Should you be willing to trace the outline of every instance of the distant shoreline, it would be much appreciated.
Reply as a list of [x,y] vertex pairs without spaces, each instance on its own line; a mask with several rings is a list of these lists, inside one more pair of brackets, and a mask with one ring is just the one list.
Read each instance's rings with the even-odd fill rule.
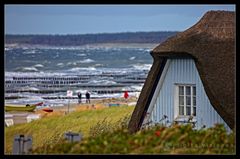
[[47,45],[31,44],[20,44],[16,43],[14,44],[5,44],[5,47],[13,47],[11,48],[20,47],[37,48],[43,48],[47,47],[53,48],[57,48],[61,47],[66,48],[75,48],[92,47],[107,47],[122,48],[126,47],[131,48],[138,48],[140,47],[153,48],[160,44],[158,43],[98,43],[92,44],[76,45],[63,46]]
[[28,45],[26,44],[35,45],[39,45],[56,46],[60,47],[77,46],[84,46],[89,45],[93,46],[97,45],[101,45],[101,46],[106,44],[109,46],[110,44],[116,46],[123,44],[126,45],[133,45],[137,44],[141,46],[143,43],[143,45],[148,44],[159,44],[163,42],[170,37],[171,37],[177,34],[179,32],[173,31],[160,31],[158,32],[137,32],[115,33],[111,33],[95,34],[63,35],[5,35],[5,44],[19,44]]

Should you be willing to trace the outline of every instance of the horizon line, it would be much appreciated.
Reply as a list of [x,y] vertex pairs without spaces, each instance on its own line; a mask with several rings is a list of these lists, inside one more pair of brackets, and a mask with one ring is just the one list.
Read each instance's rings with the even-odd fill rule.
[[3,35],[24,35],[22,36],[27,35],[49,35],[53,36],[58,35],[62,36],[71,35],[87,35],[102,34],[116,34],[131,33],[143,33],[158,32],[182,32],[180,31],[171,31],[165,30],[167,31],[134,31],[118,32],[107,32],[91,33],[69,33],[57,34],[59,33],[54,34],[48,33],[50,34],[43,34],[39,33],[41,34],[37,33],[36,34],[30,33],[21,33],[23,34],[17,33],[8,33]]

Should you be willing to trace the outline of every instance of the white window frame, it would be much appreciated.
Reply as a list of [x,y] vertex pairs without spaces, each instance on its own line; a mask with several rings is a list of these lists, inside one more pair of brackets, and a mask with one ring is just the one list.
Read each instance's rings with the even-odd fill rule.
[[[196,90],[196,85],[194,84],[175,84],[174,103],[174,116],[175,120],[177,118],[181,118],[193,116],[195,118],[197,114],[197,102],[196,100],[196,104],[194,107],[193,102],[193,96],[197,101],[196,97],[197,92],[196,91],[194,96],[193,94],[193,88],[194,86]],[[184,106],[183,104],[184,108],[184,115],[180,115],[179,108],[179,86],[183,86],[184,88]],[[191,92],[190,96],[191,98],[191,104],[190,102],[191,107],[191,111],[190,115],[187,115],[186,112],[186,87],[189,86],[190,86]],[[193,113],[193,108],[196,107],[196,113],[194,116]]]

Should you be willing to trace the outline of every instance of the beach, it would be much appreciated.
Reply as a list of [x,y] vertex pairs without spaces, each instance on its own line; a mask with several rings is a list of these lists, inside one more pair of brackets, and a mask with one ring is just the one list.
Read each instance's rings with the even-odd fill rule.
[[109,105],[124,105],[135,106],[136,104],[137,98],[135,97],[130,97],[130,98],[126,100],[123,98],[111,98],[101,99],[91,100],[91,102],[90,104],[85,102],[85,100],[80,103],[81,104],[75,103],[71,104],[70,102],[69,106],[67,105],[69,104],[64,104],[64,106],[60,106],[52,107],[50,108],[53,109],[53,112],[49,113],[44,112],[42,109],[36,110],[36,112],[34,113],[41,114],[47,114],[46,116],[54,115],[59,114],[67,114],[68,112],[68,107],[69,107],[69,112],[78,111],[91,110],[98,109],[109,108]]
[[[110,107],[127,105],[130,106],[135,106],[136,104],[137,98],[135,97],[129,97],[127,100],[122,97],[123,98],[110,98],[93,100],[92,99],[90,103],[85,103],[85,99],[81,104],[75,103],[64,104],[64,106],[46,107],[42,107],[38,108],[33,112],[6,112],[5,115],[5,121],[7,120],[9,124],[9,126],[13,125],[20,124],[28,123],[34,120],[39,120],[43,118],[54,116],[58,116],[60,117],[72,112],[81,111],[92,110],[105,109]],[[42,110],[46,108],[48,108],[54,110],[51,112],[47,112]]]

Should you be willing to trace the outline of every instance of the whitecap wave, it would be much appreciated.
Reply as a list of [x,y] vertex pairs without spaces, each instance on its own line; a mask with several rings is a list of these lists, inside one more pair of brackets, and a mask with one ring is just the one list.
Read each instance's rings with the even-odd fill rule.
[[72,65],[75,66],[78,64],[75,62],[68,62],[67,65],[68,66]]
[[36,67],[37,69],[37,67],[41,68],[45,66],[41,64],[37,64],[33,66]]
[[96,62],[94,60],[90,59],[86,59],[82,61],[79,61],[79,63],[89,63]]
[[79,90],[75,90],[75,94],[78,94],[80,91],[81,94],[85,94],[88,90],[84,89],[77,89]]
[[131,90],[140,91],[142,90],[143,85],[133,85],[135,86],[130,86]]
[[32,72],[30,71],[37,72],[38,70],[38,69],[34,67],[23,67],[22,70],[25,71],[29,71]]
[[38,72],[38,69],[34,67],[18,67],[14,70],[16,71],[29,72]]
[[116,82],[108,80],[91,80],[93,81],[89,81],[88,84],[92,84],[101,85],[105,85],[116,84]]
[[93,66],[100,67],[104,66],[104,64],[96,64]]
[[58,63],[57,66],[64,66],[64,64],[62,63]]
[[129,60],[133,60],[137,57],[132,56],[134,57],[130,57]]
[[94,67],[84,67],[82,68],[78,67],[74,67],[76,68],[72,68],[68,71],[93,71],[97,69]]
[[36,52],[36,50],[27,50],[22,53],[24,54],[35,54]]
[[76,54],[76,56],[86,56],[86,54]]
[[143,51],[148,52],[152,51],[152,49],[146,49]]
[[134,64],[136,65],[132,65],[134,69],[141,70],[150,70],[150,69],[152,65],[153,64]]
[[5,47],[4,50],[5,51],[9,51],[13,49],[11,48]]

